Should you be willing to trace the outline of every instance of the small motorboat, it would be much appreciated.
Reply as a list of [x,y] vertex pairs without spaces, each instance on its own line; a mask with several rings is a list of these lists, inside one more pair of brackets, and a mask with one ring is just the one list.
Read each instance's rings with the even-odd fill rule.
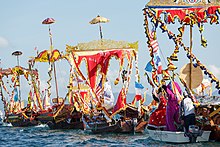
[[198,142],[205,142],[209,141],[209,139],[211,131],[205,131],[199,130],[199,127],[193,125],[189,127],[189,132],[188,134],[184,132],[180,131],[175,132],[169,131],[155,130],[147,129],[148,133],[149,131],[149,136],[154,140],[159,141],[173,143],[181,143]]

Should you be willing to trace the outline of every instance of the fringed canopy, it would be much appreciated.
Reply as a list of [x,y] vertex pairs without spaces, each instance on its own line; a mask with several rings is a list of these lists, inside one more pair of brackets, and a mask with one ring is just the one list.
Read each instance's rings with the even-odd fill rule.
[[211,24],[216,23],[217,25],[220,11],[220,2],[216,1],[212,2],[207,2],[203,0],[195,0],[194,2],[189,0],[183,0],[185,1],[177,0],[162,1],[156,0],[151,0],[146,6],[146,8],[149,8],[154,11],[155,14],[157,18],[161,17],[161,14],[164,14],[164,18],[166,23],[174,23],[177,18],[181,24],[182,23],[190,24],[190,21],[195,21],[195,23],[211,22],[209,23]]
[[74,63],[78,70],[83,60],[85,60],[87,68],[89,82],[92,89],[95,90],[96,88],[97,83],[96,82],[98,74],[99,74],[98,71],[100,71],[103,76],[106,76],[109,67],[109,63],[111,58],[114,57],[120,62],[120,67],[123,66],[124,58],[127,58],[129,62],[132,58],[132,57],[136,55],[136,51],[138,48],[138,42],[132,43],[128,43],[124,41],[103,40],[97,40],[99,41],[94,41],[86,43],[80,43],[76,46],[71,46],[67,45],[66,48],[66,52],[70,54],[68,56],[67,54],[67,59],[70,63],[72,65]]

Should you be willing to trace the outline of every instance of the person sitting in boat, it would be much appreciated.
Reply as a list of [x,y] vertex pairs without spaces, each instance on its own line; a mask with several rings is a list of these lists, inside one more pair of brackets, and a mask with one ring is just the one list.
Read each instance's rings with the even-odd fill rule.
[[154,129],[152,130],[157,129],[164,130],[166,126],[166,104],[167,102],[165,98],[165,95],[164,95],[162,87],[161,86],[158,90],[156,96],[153,92],[152,95],[154,100],[159,103],[159,104],[156,110],[152,112],[149,118],[148,127],[148,129]]
[[183,92],[183,96],[184,96],[183,100],[181,101],[180,108],[180,112],[182,117],[184,121],[184,125],[185,131],[187,134],[189,130],[189,128],[190,125],[194,125],[196,124],[195,113],[195,107],[192,100],[191,96],[187,95],[187,93],[185,92]]
[[[176,125],[174,124],[180,124],[179,117],[179,107],[177,95],[177,92],[180,94],[182,93],[180,86],[177,84],[179,83],[177,83],[173,81],[174,82],[170,82],[167,86],[165,85],[162,86],[165,90],[167,94],[168,102],[167,100],[166,115],[166,127],[167,131],[176,131],[177,129]],[[178,90],[176,91],[174,89],[174,88]]]

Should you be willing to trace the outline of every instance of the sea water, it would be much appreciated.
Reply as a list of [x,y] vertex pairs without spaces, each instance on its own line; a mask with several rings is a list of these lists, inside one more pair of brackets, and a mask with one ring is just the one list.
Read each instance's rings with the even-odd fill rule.
[[161,146],[165,147],[167,146],[172,147],[170,146],[190,147],[195,146],[193,147],[202,146],[220,146],[220,143],[216,142],[199,143],[187,144],[170,144],[162,142],[152,140],[149,136],[147,132],[145,132],[142,134],[115,134],[111,133],[103,134],[92,134],[89,130],[50,130],[47,125],[42,125],[34,127],[30,127],[22,128],[5,125],[6,126],[0,126],[0,146],[9,147],[21,147],[25,146],[32,147],[41,147],[46,146],[50,147],[63,146],[84,146],[88,147],[99,146],[104,146],[115,147],[122,146],[135,147],[156,146],[154,147]]

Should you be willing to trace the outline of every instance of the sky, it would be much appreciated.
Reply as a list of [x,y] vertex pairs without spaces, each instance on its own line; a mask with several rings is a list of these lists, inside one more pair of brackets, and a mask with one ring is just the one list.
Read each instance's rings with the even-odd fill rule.
[[[98,25],[92,25],[88,22],[98,15],[108,18],[110,22],[102,25],[103,35],[103,39],[120,40],[131,42],[139,41],[139,67],[141,78],[141,83],[146,87],[144,88],[150,87],[144,76],[144,69],[146,64],[150,59],[148,48],[146,42],[146,36],[144,32],[144,22],[143,9],[148,1],[146,0],[113,0],[109,1],[105,0],[83,0],[79,1],[73,0],[40,0],[36,1],[30,0],[22,0],[16,1],[8,0],[0,2],[0,55],[1,63],[0,67],[5,68],[13,67],[17,65],[17,61],[15,57],[10,54],[17,50],[24,52],[19,58],[21,66],[28,67],[27,62],[30,57],[36,56],[36,52],[35,48],[40,51],[47,49],[49,49],[49,45],[48,26],[41,24],[43,20],[49,17],[53,18],[57,21],[51,25],[51,29],[53,36],[53,46],[61,51],[65,51],[66,44],[71,45],[75,45],[80,42],[87,42],[99,39],[99,31]],[[220,79],[220,62],[218,61],[220,53],[220,41],[219,37],[220,31],[219,25],[215,25],[205,24],[204,36],[208,41],[207,49],[200,46],[200,35],[197,27],[193,27],[193,52],[208,69],[216,76]],[[62,61],[57,64],[57,76],[59,84],[60,95],[65,96],[66,83],[68,82],[69,70],[68,62]],[[158,34],[157,36],[161,52],[163,63],[165,58],[171,54],[174,49],[174,45],[172,41],[168,39],[166,35],[161,33],[161,29],[157,29]],[[40,69],[41,84],[46,88],[47,73],[48,67],[46,63],[37,64],[36,68]],[[186,57],[186,53],[180,50],[179,61],[174,64],[178,66],[177,72],[187,62]],[[174,23],[176,24],[168,25],[168,29],[177,32],[177,28],[180,26],[178,22]],[[189,32],[187,27],[184,36],[184,42],[189,46]],[[114,80],[114,76],[118,71],[112,64],[112,69],[110,70],[111,80]],[[133,77],[130,91],[134,94],[134,79]],[[113,87],[113,90],[117,90],[118,88]],[[24,81],[24,85],[28,85]],[[22,87],[26,88],[29,86],[24,86]]]

